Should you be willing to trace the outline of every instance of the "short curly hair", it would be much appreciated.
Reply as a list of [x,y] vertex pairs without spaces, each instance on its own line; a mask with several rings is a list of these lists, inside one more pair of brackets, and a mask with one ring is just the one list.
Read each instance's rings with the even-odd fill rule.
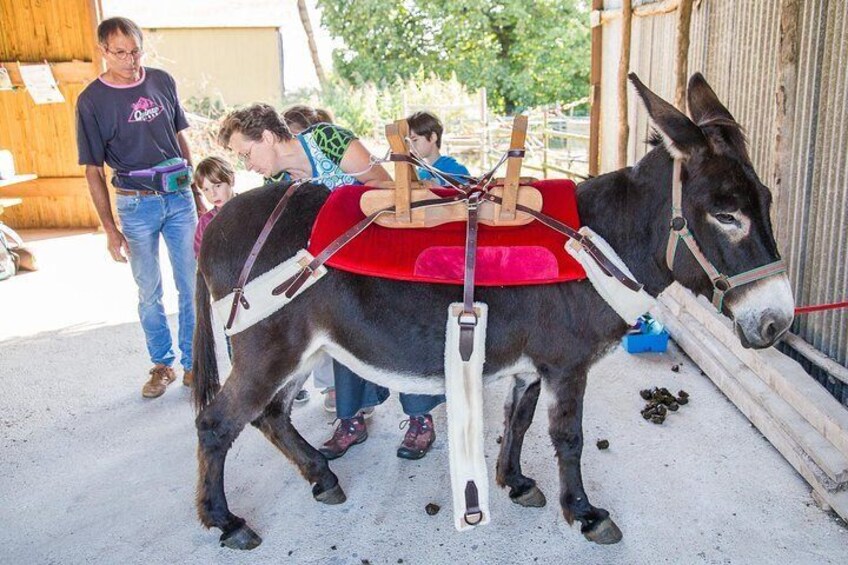
[[227,149],[231,138],[234,133],[240,133],[247,138],[254,141],[259,141],[264,131],[267,130],[274,134],[279,141],[287,141],[293,139],[293,135],[283,120],[274,108],[267,104],[259,103],[232,111],[224,119],[218,134],[218,142]]

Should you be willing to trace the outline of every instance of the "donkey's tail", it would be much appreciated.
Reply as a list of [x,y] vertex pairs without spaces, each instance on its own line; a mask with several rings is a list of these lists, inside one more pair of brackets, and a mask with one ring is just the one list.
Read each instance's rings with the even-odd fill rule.
[[195,298],[196,310],[196,325],[193,340],[193,368],[195,380],[194,384],[193,399],[196,411],[199,412],[210,403],[220,388],[218,367],[215,349],[215,341],[212,326],[213,322],[211,309],[210,294],[205,279],[198,269],[196,284]]

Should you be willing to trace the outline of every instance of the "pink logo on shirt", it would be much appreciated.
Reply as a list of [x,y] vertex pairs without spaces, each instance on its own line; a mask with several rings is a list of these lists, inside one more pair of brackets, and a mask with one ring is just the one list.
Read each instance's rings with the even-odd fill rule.
[[129,123],[142,122],[150,122],[160,115],[165,108],[148,98],[140,97],[136,102],[132,104],[132,111],[128,121]]

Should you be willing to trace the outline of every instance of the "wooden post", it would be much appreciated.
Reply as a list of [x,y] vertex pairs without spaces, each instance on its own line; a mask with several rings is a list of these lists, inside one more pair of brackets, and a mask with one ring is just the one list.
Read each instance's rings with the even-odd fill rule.
[[[518,196],[518,190],[520,182],[520,173],[523,157],[509,157],[507,163],[507,173],[504,181],[503,198],[500,213],[500,219],[505,220],[514,220],[516,216],[516,208]],[[528,117],[525,115],[517,115],[514,119],[511,137],[510,150],[524,150],[528,123]]]
[[629,135],[628,108],[628,75],[630,63],[630,54],[632,14],[632,0],[622,0],[622,14],[621,47],[618,74],[618,103],[619,123],[618,146],[618,167],[623,168],[627,166],[628,158],[627,154]]
[[588,166],[590,175],[597,175],[599,171],[600,125],[601,93],[602,51],[602,33],[601,12],[603,8],[603,0],[592,0],[592,7],[591,24],[592,28],[591,37],[590,101],[590,125],[589,158]]
[[[411,163],[396,161],[395,166],[395,215],[398,222],[411,223],[411,189],[412,181],[418,179]],[[409,128],[406,120],[399,120],[386,126],[386,134],[392,153],[404,155],[409,155],[406,139],[409,134]]]
[[690,43],[690,36],[691,20],[693,0],[681,0],[678,8],[677,31],[677,43],[676,62],[675,67],[676,71],[675,104],[676,108],[685,114],[686,112],[686,92],[688,80],[688,54]]
[[[799,29],[802,0],[782,0],[780,7],[779,60],[776,99],[776,111],[773,184],[774,205],[771,209],[777,214],[784,209],[783,203],[794,157],[792,152],[794,125],[794,111],[796,104],[797,77],[798,73]],[[776,222],[776,234],[780,248],[785,250],[789,248],[790,230],[786,229],[787,222]]]
[[86,9],[89,29],[91,35],[92,63],[94,67],[94,72],[95,78],[104,71],[104,66],[101,51],[98,44],[97,29],[102,18],[102,12],[101,0],[88,0]]

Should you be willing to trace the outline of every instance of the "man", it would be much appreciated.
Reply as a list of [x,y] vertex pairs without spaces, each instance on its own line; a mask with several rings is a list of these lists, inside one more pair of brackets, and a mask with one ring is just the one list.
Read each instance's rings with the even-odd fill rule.
[[[142,67],[143,37],[139,26],[125,18],[109,18],[98,25],[98,41],[107,70],[81,93],[77,103],[77,140],[80,164],[85,166],[85,173],[91,196],[107,238],[108,251],[116,262],[129,262],[138,290],[138,310],[152,367],[141,394],[146,398],[160,397],[176,378],[172,365],[176,358],[162,302],[162,280],[159,262],[159,239],[165,240],[179,297],[179,346],[184,374],[182,383],[190,387],[193,382],[191,345],[194,325],[194,286],[196,267],[193,244],[197,213],[191,187],[191,154],[183,131],[189,126],[178,99],[174,79],[162,70]],[[113,218],[103,163],[112,169],[120,228]]]

